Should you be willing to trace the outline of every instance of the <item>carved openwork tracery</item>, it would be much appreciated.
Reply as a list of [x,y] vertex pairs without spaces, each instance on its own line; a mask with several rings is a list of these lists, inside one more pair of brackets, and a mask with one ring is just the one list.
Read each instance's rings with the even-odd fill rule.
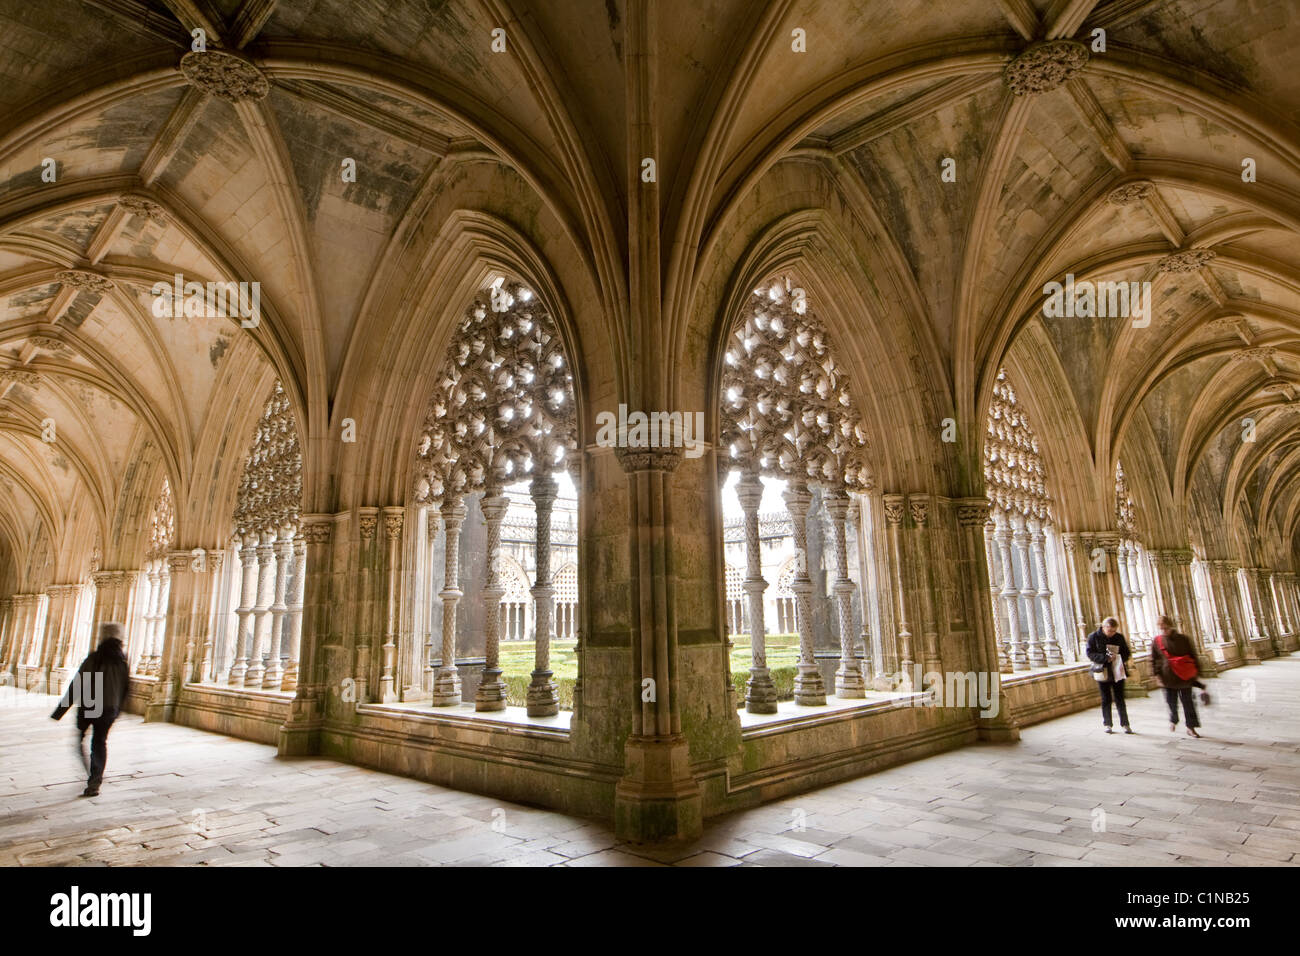
[[1018,404],[1015,391],[1007,379],[1004,370],[999,370],[988,415],[984,456],[984,469],[987,496],[994,512],[1017,513],[1026,518],[1032,517],[1045,522],[1051,520],[1051,501],[1046,490],[1046,472],[1039,450],[1038,440],[1023,409]]
[[1117,460],[1116,467],[1115,481],[1116,519],[1117,527],[1122,536],[1130,539],[1136,534],[1135,517],[1135,506],[1121,462]]
[[835,361],[828,332],[808,307],[807,293],[786,278],[754,291],[742,322],[737,323],[728,341],[722,382],[721,435],[728,457],[723,463],[746,473],[804,481],[811,485],[866,490],[871,487],[866,433],[851,394],[848,377]]
[[721,471],[740,470],[737,495],[745,515],[747,570],[744,586],[748,599],[752,664],[746,688],[746,708],[752,713],[777,713],[777,695],[766,661],[763,597],[768,585],[762,576],[758,510],[762,495],[761,475],[788,482],[783,495],[790,518],[796,553],[788,578],[777,582],[777,598],[791,597],[800,638],[800,658],[794,686],[796,704],[825,705],[826,691],[811,645],[811,603],[814,588],[808,571],[807,530],[811,487],[821,487],[830,519],[837,574],[833,590],[839,609],[841,664],[836,673],[836,695],[845,698],[863,698],[865,686],[851,631],[851,604],[855,586],[848,576],[846,520],[849,502],[847,492],[871,489],[866,432],[852,396],[847,375],[835,360],[829,334],[810,309],[806,291],[785,277],[755,289],[727,341],[721,387]]
[[1064,662],[1057,636],[1054,596],[1057,591],[1048,566],[1049,538],[1052,522],[1052,502],[1047,490],[1047,478],[1038,440],[1004,370],[998,370],[988,414],[984,452],[985,492],[990,505],[987,557],[999,645],[999,663],[1003,670],[1020,671]]
[[164,477],[160,493],[153,506],[149,521],[150,534],[147,558],[159,560],[163,558],[171,547],[174,536],[175,524],[174,505],[169,480]]
[[450,343],[416,448],[414,497],[420,503],[501,487],[564,468],[567,457],[576,450],[576,416],[572,373],[555,322],[538,297],[518,283],[507,283],[482,292],[468,308]]
[[262,534],[274,535],[286,528],[296,529],[299,523],[302,493],[302,459],[296,423],[288,396],[278,379],[267,401],[251,442],[239,488],[234,518],[235,534],[241,537]]

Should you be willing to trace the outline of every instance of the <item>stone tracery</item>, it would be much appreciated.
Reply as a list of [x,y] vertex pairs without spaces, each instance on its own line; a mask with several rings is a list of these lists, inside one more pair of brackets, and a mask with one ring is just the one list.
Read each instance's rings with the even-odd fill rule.
[[527,480],[536,513],[534,610],[535,667],[528,695],[529,715],[546,716],[558,712],[558,690],[548,665],[555,592],[551,569],[551,515],[558,488],[553,473],[577,466],[577,424],[572,372],[558,328],[546,307],[531,290],[516,282],[499,282],[476,296],[452,336],[416,447],[413,483],[416,504],[436,504],[444,522],[444,555],[442,662],[433,677],[432,699],[435,706],[453,706],[461,701],[461,681],[456,662],[456,609],[462,594],[458,582],[459,535],[467,495],[482,494],[481,508],[487,523],[487,585],[484,590],[486,664],[475,702],[477,710],[500,710],[506,706],[506,688],[499,665],[499,612],[505,591],[498,574],[502,523],[507,507],[504,488]]
[[806,529],[810,488],[819,488],[835,503],[833,529],[839,569],[835,589],[840,606],[841,665],[836,675],[837,697],[864,697],[865,683],[854,650],[848,608],[854,588],[843,560],[848,493],[871,489],[867,437],[851,393],[847,373],[836,363],[827,330],[809,309],[807,292],[786,276],[756,289],[728,338],[721,384],[721,469],[741,472],[736,489],[745,517],[747,573],[744,585],[748,602],[752,662],[745,703],[750,713],[776,713],[776,693],[766,661],[763,597],[767,584],[761,573],[758,514],[764,476],[788,483],[783,496],[792,522],[797,560],[791,584],[800,639],[799,672],[795,681],[795,700],[801,704],[825,704],[825,685],[813,655],[809,604],[813,588],[808,572]]
[[1050,580],[1048,557],[1053,522],[1052,505],[1038,440],[1004,370],[998,371],[988,412],[984,448],[984,476],[990,511],[986,541],[1001,669],[1015,672],[1064,662],[1057,635],[1055,592]]

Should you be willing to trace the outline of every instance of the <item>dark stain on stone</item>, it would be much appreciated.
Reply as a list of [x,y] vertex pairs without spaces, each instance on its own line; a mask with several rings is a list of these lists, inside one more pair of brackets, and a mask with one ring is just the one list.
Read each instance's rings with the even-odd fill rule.
[[218,366],[220,360],[230,346],[231,342],[230,338],[224,335],[218,335],[209,348],[209,359],[214,369]]

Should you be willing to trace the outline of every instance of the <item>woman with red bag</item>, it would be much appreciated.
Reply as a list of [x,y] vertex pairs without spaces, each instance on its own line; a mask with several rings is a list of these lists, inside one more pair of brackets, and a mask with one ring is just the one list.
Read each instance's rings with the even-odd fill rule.
[[1202,688],[1202,702],[1209,704],[1209,695],[1199,677],[1200,669],[1193,643],[1189,637],[1176,631],[1171,619],[1162,615],[1156,620],[1160,633],[1152,643],[1152,665],[1158,680],[1164,689],[1170,716],[1171,732],[1177,729],[1178,717],[1178,703],[1181,698],[1188,735],[1200,738],[1196,730],[1200,724],[1193,699],[1192,688]]

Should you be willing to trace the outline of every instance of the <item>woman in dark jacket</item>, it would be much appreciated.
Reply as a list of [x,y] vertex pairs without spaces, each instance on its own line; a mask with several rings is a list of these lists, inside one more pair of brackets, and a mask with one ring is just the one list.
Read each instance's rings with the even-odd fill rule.
[[[1205,685],[1199,680],[1200,666],[1193,643],[1189,637],[1176,631],[1170,618],[1161,615],[1156,622],[1161,634],[1152,642],[1151,657],[1153,669],[1164,690],[1170,717],[1170,730],[1175,732],[1178,722],[1178,703],[1181,698],[1188,735],[1199,738],[1196,728],[1200,725],[1193,698],[1192,687],[1198,687],[1204,689]],[[1188,676],[1179,676],[1170,662],[1170,658],[1189,658],[1196,672]],[[1181,668],[1186,674],[1187,664],[1180,661]]]
[[[1112,617],[1107,617],[1099,629],[1088,636],[1085,654],[1093,662],[1092,676],[1097,679],[1102,701],[1102,710],[1105,732],[1112,733],[1112,699],[1118,712],[1122,728],[1128,734],[1134,733],[1129,724],[1124,693],[1126,673],[1125,668],[1131,656],[1130,648],[1123,634],[1118,632],[1118,621]],[[1117,645],[1120,662],[1119,673],[1125,676],[1117,681],[1113,655],[1107,645]]]
[[98,796],[106,764],[106,741],[110,729],[125,703],[129,688],[129,668],[122,645],[123,625],[113,622],[100,624],[98,647],[87,656],[72,679],[59,705],[50,716],[57,721],[73,706],[77,706],[78,751],[85,760],[83,745],[86,730],[93,728],[88,783],[81,796]]

